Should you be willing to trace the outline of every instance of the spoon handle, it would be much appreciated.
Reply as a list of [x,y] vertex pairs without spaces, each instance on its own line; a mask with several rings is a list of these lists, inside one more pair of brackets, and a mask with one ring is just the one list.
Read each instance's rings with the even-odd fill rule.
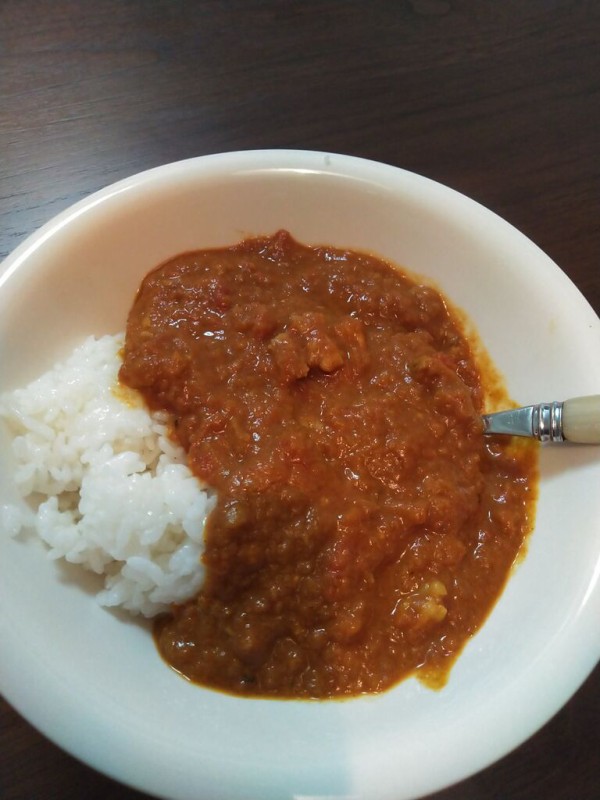
[[600,443],[600,395],[596,395],[569,399],[563,402],[542,403],[521,408],[483,415],[484,434],[503,434],[533,438],[543,441],[560,442],[565,440],[570,442],[592,444]]
[[564,438],[569,441],[577,443],[600,443],[600,395],[575,398],[565,401],[563,405],[562,424]]

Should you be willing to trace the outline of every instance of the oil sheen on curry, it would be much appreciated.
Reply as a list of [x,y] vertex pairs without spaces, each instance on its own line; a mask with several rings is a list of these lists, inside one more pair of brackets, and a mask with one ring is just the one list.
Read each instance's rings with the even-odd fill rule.
[[453,660],[490,611],[532,524],[537,458],[534,445],[484,439],[481,421],[486,375],[481,375],[460,320],[436,290],[413,281],[391,265],[359,252],[299,245],[287,232],[246,240],[233,247],[181,254],[150,273],[143,282],[129,316],[121,381],[141,391],[151,408],[167,410],[173,417],[173,435],[187,450],[190,468],[217,496],[205,530],[205,581],[199,594],[156,622],[155,636],[160,653],[171,666],[196,683],[241,695],[293,698],[325,698],[383,691],[413,673],[431,685],[443,685]]

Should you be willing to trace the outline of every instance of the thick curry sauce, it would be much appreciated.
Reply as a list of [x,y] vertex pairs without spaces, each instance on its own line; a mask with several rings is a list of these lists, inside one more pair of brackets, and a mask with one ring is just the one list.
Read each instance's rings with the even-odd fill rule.
[[484,438],[480,418],[484,401],[480,374],[461,324],[436,290],[414,282],[393,267],[370,256],[326,247],[308,248],[283,231],[274,236],[247,240],[234,247],[182,254],[148,274],[129,315],[121,381],[141,391],[150,407],[173,414],[173,435],[186,448],[191,469],[217,496],[205,530],[205,582],[199,595],[155,623],[156,641],[165,660],[188,678],[204,685],[244,695],[321,698],[382,691],[413,672],[433,684],[442,684],[456,655],[484,620],[502,588],[532,522],[536,469],[536,449]]

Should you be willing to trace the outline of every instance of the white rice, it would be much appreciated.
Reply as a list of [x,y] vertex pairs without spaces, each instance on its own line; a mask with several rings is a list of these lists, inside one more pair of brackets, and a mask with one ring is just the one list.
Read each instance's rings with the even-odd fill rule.
[[197,593],[204,577],[201,562],[204,522],[212,502],[185,464],[185,453],[168,438],[166,417],[148,412],[138,394],[120,389],[117,379],[123,335],[88,339],[66,360],[23,389],[13,391],[0,398],[0,416],[5,419],[13,436],[12,448],[16,463],[15,479],[18,491],[32,510],[11,504],[0,508],[2,527],[14,536],[31,527],[49,547],[49,558],[67,560],[104,576],[104,589],[96,596],[102,605],[119,607],[151,617]]

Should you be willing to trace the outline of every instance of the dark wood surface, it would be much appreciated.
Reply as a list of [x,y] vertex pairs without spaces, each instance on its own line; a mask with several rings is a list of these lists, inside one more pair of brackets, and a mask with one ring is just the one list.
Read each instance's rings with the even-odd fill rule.
[[[162,163],[202,154],[241,149],[281,147],[327,150],[367,157],[407,168],[454,187],[499,213],[540,245],[576,283],[598,313],[600,301],[600,3],[571,0],[373,0],[369,2],[258,0],[0,0],[0,258],[40,225],[73,202],[115,180]],[[436,800],[585,800],[600,797],[598,732],[600,672],[598,668],[568,705],[537,735],[513,753],[475,777],[435,795]],[[100,798],[139,800],[146,796],[113,783],[52,746],[0,699],[0,797],[4,800]]]

